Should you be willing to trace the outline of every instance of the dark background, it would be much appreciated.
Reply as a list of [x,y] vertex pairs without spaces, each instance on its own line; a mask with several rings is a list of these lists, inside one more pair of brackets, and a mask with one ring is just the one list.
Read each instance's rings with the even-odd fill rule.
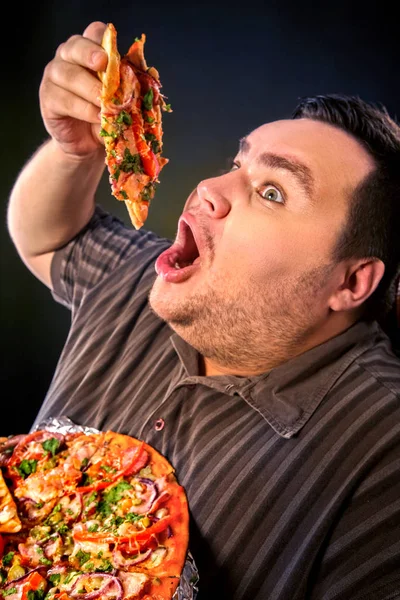
[[[49,290],[36,280],[20,260],[8,236],[6,222],[8,196],[19,170],[46,136],[39,113],[38,90],[44,66],[51,60],[58,45],[73,34],[81,33],[92,20],[111,22],[117,27],[119,49],[124,54],[136,35],[147,33],[146,59],[160,71],[163,91],[175,112],[164,115],[164,155],[171,160],[161,173],[161,181],[145,226],[164,236],[173,237],[178,216],[185,199],[199,180],[217,174],[237,151],[237,139],[264,122],[289,117],[300,96],[322,93],[350,93],[386,105],[393,117],[400,113],[400,46],[397,21],[389,2],[285,2],[260,3],[243,1],[239,4],[224,2],[181,3],[169,2],[112,2],[70,0],[66,2],[46,2],[8,5],[13,19],[2,24],[1,130],[2,148],[1,175],[2,229],[0,237],[1,275],[1,387],[0,436],[28,430],[46,393],[69,327],[69,312],[53,300]],[[111,196],[106,175],[99,190],[98,202],[130,224],[125,207]]]

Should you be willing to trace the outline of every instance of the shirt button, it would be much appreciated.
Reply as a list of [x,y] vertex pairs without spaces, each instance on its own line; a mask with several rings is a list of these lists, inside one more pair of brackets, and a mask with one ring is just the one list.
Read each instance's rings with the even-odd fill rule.
[[164,420],[161,418],[160,418],[156,420],[154,424],[154,428],[156,431],[160,431],[164,428],[165,424]]

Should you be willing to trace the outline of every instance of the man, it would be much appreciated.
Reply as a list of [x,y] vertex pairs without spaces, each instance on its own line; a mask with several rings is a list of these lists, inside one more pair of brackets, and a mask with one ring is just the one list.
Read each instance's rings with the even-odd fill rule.
[[399,258],[400,130],[386,113],[353,98],[321,97],[303,102],[292,119],[262,125],[243,139],[230,172],[201,182],[187,200],[174,244],[145,231],[134,232],[95,205],[95,192],[104,168],[104,152],[99,135],[99,84],[94,72],[106,68],[106,57],[99,46],[105,24],[91,23],[82,36],[74,36],[61,46],[45,71],[40,90],[41,111],[50,139],[23,169],[12,191],[8,216],[10,234],[24,262],[72,312],[71,330],[36,425],[49,416],[66,415],[79,424],[124,432],[146,440],[170,459],[188,496],[192,519],[190,547],[200,572],[199,599],[267,600],[400,598],[400,524],[399,421],[400,363],[375,319],[391,305]]

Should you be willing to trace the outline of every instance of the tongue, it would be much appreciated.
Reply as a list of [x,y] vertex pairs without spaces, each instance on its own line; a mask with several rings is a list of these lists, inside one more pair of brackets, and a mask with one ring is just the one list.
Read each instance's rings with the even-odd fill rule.
[[174,282],[179,282],[188,278],[193,270],[200,264],[200,258],[198,255],[193,261],[185,261],[182,252],[182,246],[175,244],[160,255],[157,259],[155,266],[156,273],[167,281]]

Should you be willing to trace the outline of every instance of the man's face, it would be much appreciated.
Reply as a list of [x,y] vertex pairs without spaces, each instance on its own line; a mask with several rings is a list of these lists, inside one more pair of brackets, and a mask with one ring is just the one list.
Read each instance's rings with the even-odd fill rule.
[[329,315],[329,300],[339,281],[341,265],[333,264],[332,253],[338,236],[345,224],[351,195],[357,185],[374,167],[366,151],[351,136],[332,126],[308,119],[272,122],[252,131],[242,142],[231,171],[217,177],[202,181],[188,198],[179,222],[176,243],[159,258],[156,265],[158,275],[150,295],[152,309],[221,372],[251,375],[296,354],[325,322]]

